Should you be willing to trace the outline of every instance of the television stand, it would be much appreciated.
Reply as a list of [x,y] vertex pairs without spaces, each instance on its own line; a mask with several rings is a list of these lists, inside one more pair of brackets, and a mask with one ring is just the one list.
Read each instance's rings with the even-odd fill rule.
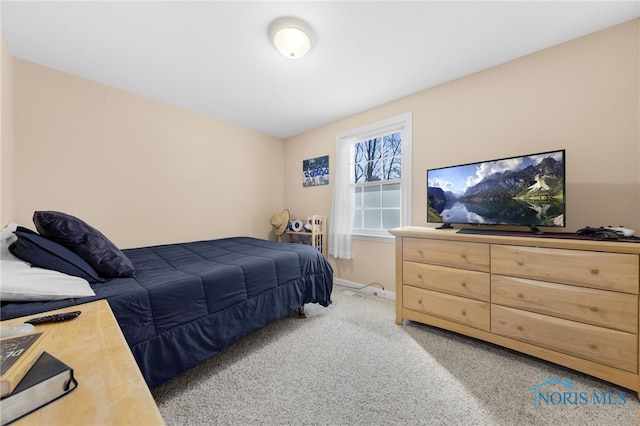
[[404,320],[410,320],[447,330],[495,344],[567,367],[619,385],[636,393],[640,392],[640,353],[638,348],[639,328],[640,244],[618,241],[581,240],[560,238],[558,234],[546,233],[542,236],[493,235],[479,232],[475,235],[449,231],[436,231],[431,228],[406,227],[390,230],[396,238],[396,324],[402,325]]

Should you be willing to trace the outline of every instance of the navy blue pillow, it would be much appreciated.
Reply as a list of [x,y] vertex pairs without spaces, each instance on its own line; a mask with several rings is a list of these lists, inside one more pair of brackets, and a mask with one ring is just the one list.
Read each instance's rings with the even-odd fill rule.
[[105,282],[98,274],[86,261],[79,256],[63,246],[28,230],[24,231],[18,230],[14,232],[19,239],[8,248],[15,256],[32,264],[32,266],[58,271],[70,275],[79,277],[86,280],[90,283]]
[[95,269],[101,276],[110,278],[121,277],[131,277],[135,275],[135,268],[129,258],[102,233],[76,217],[64,213],[53,211],[35,211],[33,218],[36,228],[41,235],[66,247],[81,257]]

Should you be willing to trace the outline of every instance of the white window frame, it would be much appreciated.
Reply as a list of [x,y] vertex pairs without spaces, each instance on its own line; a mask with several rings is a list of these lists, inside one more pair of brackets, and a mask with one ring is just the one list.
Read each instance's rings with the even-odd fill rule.
[[[401,178],[395,181],[401,184],[400,219],[400,226],[411,225],[412,214],[412,112],[401,115],[339,134],[336,139],[339,144],[348,143],[352,145],[359,142],[379,136],[395,132],[401,132],[402,162]],[[353,240],[363,240],[385,242],[394,242],[394,238],[386,229],[376,230],[359,228],[355,230],[352,226],[351,233]],[[353,191],[356,185],[350,181],[350,190]],[[338,157],[337,161],[350,161],[350,158],[344,159]],[[351,216],[353,219],[353,207]]]

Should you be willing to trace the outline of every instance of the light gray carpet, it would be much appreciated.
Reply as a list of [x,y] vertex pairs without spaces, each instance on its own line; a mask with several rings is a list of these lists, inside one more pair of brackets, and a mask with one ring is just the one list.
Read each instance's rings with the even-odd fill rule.
[[[332,305],[327,308],[306,304],[307,319],[300,319],[294,315],[278,321],[231,346],[218,355],[171,382],[151,390],[167,425],[528,425],[638,425],[640,406],[635,394],[609,383],[527,356],[453,333],[406,321],[403,326],[395,325],[394,301],[370,295],[361,298],[359,293],[335,285]],[[552,378],[566,382],[569,378],[574,390],[569,392],[569,400],[579,403],[534,406],[531,388]],[[617,392],[626,392],[625,404],[596,404],[593,399],[593,393],[612,392],[611,402],[622,402]],[[551,383],[543,389],[560,395],[569,389]]]

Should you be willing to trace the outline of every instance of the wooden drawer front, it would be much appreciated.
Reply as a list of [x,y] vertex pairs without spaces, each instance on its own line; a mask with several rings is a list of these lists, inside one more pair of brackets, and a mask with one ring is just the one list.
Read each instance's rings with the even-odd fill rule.
[[403,308],[412,310],[435,316],[489,332],[490,326],[490,307],[489,303],[464,298],[423,289],[410,286],[403,286]]
[[406,260],[433,264],[479,271],[489,272],[490,268],[490,250],[488,244],[434,240],[415,238],[403,238],[403,259]]
[[493,275],[491,282],[491,303],[518,308],[534,312],[619,330],[638,334],[638,296],[630,294],[608,291],[587,288],[497,275]]
[[497,334],[543,347],[634,373],[638,373],[638,358],[637,335],[553,317],[505,307],[492,305],[491,310],[491,332]]
[[405,261],[403,265],[403,283],[422,288],[434,290],[469,298],[489,302],[490,300],[490,273],[457,269],[420,263]]
[[497,245],[493,245],[491,249],[491,272],[495,274],[515,276],[553,282],[577,285],[587,287],[619,291],[638,295],[639,285],[639,259],[637,255],[558,249]]

